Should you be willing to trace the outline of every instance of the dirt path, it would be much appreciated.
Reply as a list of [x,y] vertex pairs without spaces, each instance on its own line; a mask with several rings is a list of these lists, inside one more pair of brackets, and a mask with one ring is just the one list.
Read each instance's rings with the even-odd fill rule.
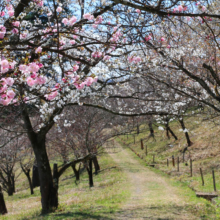
[[121,167],[127,175],[127,179],[130,183],[131,196],[129,200],[123,206],[121,212],[116,214],[115,219],[148,219],[152,220],[159,219],[168,220],[172,219],[185,220],[189,220],[198,219],[198,217],[193,216],[190,212],[183,209],[191,204],[187,204],[187,197],[181,192],[180,192],[178,187],[172,186],[169,179],[160,175],[155,173],[149,169],[136,158],[132,152],[127,149],[123,149],[118,143],[117,145],[118,153],[109,153],[120,168]]

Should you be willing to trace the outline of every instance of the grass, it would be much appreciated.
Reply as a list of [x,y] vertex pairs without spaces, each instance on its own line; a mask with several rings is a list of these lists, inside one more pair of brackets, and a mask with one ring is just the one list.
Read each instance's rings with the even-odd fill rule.
[[[4,194],[8,210],[8,214],[0,218],[6,220],[47,219],[54,219],[52,220],[61,219],[99,219],[101,218],[106,219],[110,218],[111,213],[117,212],[120,208],[121,204],[129,197],[129,191],[124,173],[118,168],[110,156],[104,154],[98,159],[102,170],[98,175],[94,175],[94,187],[90,188],[88,185],[88,177],[85,171],[81,176],[81,182],[77,185],[75,184],[72,170],[69,168],[61,178],[59,189],[59,200],[60,206],[54,213],[50,213],[46,215],[40,215],[40,196],[39,187],[35,189],[35,193],[32,197],[23,178],[22,174],[17,181],[22,181],[16,185],[20,189],[12,196],[8,196]],[[117,167],[112,169],[105,169],[111,167]]]
[[[189,134],[193,145],[190,147],[185,155],[185,163],[183,160],[182,150],[187,146],[184,133],[180,130],[180,126],[177,121],[171,121],[170,126],[179,139],[175,142],[174,138],[168,139],[165,131],[161,131],[154,127],[156,142],[151,137],[148,141],[149,130],[145,129],[146,125],[144,124],[140,127],[141,133],[137,135],[135,132],[129,135],[122,136],[116,140],[124,146],[128,147],[147,164],[153,164],[153,155],[155,155],[155,165],[157,169],[169,175],[175,180],[180,181],[195,191],[204,192],[214,192],[212,176],[212,170],[214,169],[215,173],[217,193],[220,195],[220,150],[219,145],[220,141],[219,137],[220,127],[216,126],[210,121],[204,120],[203,115],[192,118],[186,118],[185,122],[186,128],[190,131]],[[214,199],[216,218],[220,218],[220,198]],[[177,163],[177,157],[180,157],[180,172],[177,171],[177,164],[174,168],[172,165],[172,155]],[[190,177],[190,169],[189,162],[190,156],[193,161],[193,177]],[[200,167],[203,171],[205,185],[203,187],[201,182]],[[141,149],[141,138],[144,142],[144,150]],[[215,123],[219,123],[219,119],[215,119]],[[167,168],[167,159],[169,159],[169,165]],[[148,153],[146,156],[146,146]],[[134,134],[135,136],[135,144],[134,141]]]

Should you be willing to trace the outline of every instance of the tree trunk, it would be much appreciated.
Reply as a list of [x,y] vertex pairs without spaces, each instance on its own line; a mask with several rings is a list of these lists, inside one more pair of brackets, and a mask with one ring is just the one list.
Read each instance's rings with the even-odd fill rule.
[[[189,148],[192,144],[191,140],[190,140],[188,132],[184,132],[185,133],[185,135],[187,142]],[[186,128],[184,123],[183,119],[180,119],[179,117],[179,121],[183,130],[184,131],[185,131]]]
[[16,175],[12,174],[11,178],[13,190],[13,193],[15,193],[15,176]]
[[155,138],[154,134],[153,125],[152,127],[152,122],[151,120],[148,124],[150,132],[150,137],[151,137]]
[[95,170],[95,174],[98,174],[98,172],[100,169],[100,168],[97,157],[96,156],[93,158],[93,162]]
[[41,197],[42,209],[42,213],[46,213],[52,209],[56,209],[58,206],[58,190],[55,186],[54,187],[52,174],[48,158],[46,150],[45,141],[45,137],[37,137],[35,141],[35,143],[32,143],[37,163],[39,176],[40,184]]
[[31,193],[32,196],[34,194],[33,185],[31,181],[30,174],[30,168],[29,170],[28,168],[27,173],[25,173],[27,177],[28,180]]
[[169,128],[168,123],[165,124],[166,130],[166,134],[168,139],[170,139],[169,132]]
[[176,136],[169,126],[168,125],[168,130],[175,139],[176,140],[178,140],[177,136]]
[[89,166],[87,166],[87,170],[89,177],[89,183],[90,187],[93,187],[94,186],[93,182],[93,178],[92,165],[92,161],[94,160],[90,159],[89,162]]
[[7,213],[7,209],[5,204],[4,197],[3,195],[1,185],[0,188],[0,214],[3,215]]
[[33,188],[40,186],[40,182],[39,177],[38,167],[35,165],[33,165],[32,178],[32,182]]
[[80,179],[80,165],[78,171],[76,168],[76,164],[74,164],[71,166],[74,172],[76,179],[76,181],[79,181]]
[[10,183],[9,182],[7,189],[8,196],[12,196],[14,192],[13,185]]

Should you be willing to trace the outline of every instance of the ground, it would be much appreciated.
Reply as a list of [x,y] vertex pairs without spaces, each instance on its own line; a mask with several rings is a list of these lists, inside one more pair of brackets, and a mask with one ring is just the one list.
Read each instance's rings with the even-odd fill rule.
[[[126,174],[127,180],[130,184],[131,197],[130,197],[121,208],[120,212],[116,214],[114,219],[153,219],[168,219],[188,220],[199,219],[206,219],[205,215],[197,216],[198,207],[202,205],[201,200],[197,199],[193,200],[190,199],[191,194],[195,194],[189,188],[183,187],[175,186],[174,182],[167,177],[151,170],[132,153],[127,149],[122,147],[117,143],[116,143],[118,151],[119,152],[110,154],[115,161],[121,168]],[[214,217],[209,216],[208,219]]]

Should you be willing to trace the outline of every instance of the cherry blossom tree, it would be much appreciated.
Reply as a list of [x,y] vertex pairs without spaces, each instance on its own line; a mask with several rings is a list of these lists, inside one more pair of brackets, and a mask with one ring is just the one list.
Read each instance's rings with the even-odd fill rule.
[[[63,0],[61,3],[55,0],[30,0],[10,1],[0,0],[1,21],[0,32],[1,70],[0,103],[3,109],[11,109],[12,105],[18,116],[16,122],[20,129],[15,131],[19,134],[27,133],[35,155],[39,171],[41,194],[42,211],[46,212],[58,206],[58,197],[57,188],[54,184],[46,148],[46,135],[59,120],[65,120],[65,115],[61,116],[62,112],[67,105],[82,105],[100,108],[113,113],[126,116],[155,115],[153,114],[168,115],[161,107],[166,105],[166,97],[159,95],[160,89],[164,86],[176,91],[180,96],[187,96],[205,104],[219,112],[218,104],[220,99],[217,91],[220,84],[218,75],[219,49],[218,29],[216,25],[220,16],[214,2],[205,1],[201,2],[179,1],[166,1],[162,0],[150,2],[144,0],[132,1],[121,0],[81,2]],[[133,101],[133,108],[126,106],[125,100]],[[158,86],[152,85],[151,81],[156,81]],[[2,123],[3,129],[7,129],[6,123]]]

